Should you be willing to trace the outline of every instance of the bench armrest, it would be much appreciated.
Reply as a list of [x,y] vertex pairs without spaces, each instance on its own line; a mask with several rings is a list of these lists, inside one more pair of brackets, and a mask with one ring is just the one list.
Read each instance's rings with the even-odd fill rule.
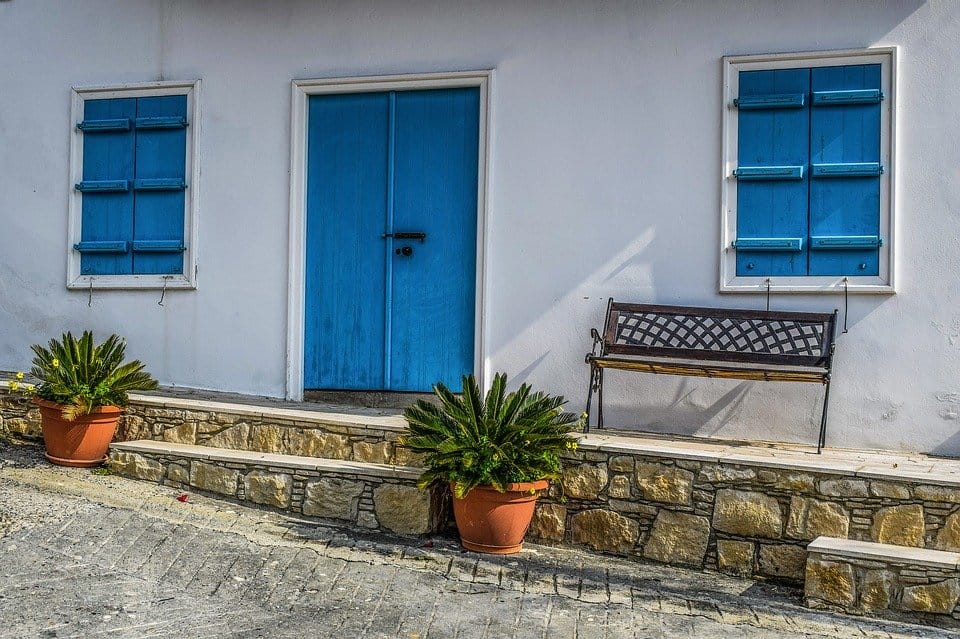
[[590,335],[593,340],[591,348],[591,352],[586,355],[585,360],[589,364],[591,359],[601,356],[603,353],[603,341],[599,331],[595,328],[591,328]]

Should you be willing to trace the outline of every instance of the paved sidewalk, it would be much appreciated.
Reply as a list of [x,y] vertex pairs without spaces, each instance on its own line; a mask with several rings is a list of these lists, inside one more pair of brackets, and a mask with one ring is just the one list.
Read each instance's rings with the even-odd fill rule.
[[954,633],[904,624],[814,613],[801,607],[797,590],[712,574],[534,546],[513,557],[491,558],[461,552],[453,540],[437,538],[430,543],[357,535],[191,494],[186,504],[175,500],[179,492],[146,483],[45,465],[36,447],[0,445],[0,637],[397,637],[401,638],[686,637],[735,639],[761,637],[960,637]]

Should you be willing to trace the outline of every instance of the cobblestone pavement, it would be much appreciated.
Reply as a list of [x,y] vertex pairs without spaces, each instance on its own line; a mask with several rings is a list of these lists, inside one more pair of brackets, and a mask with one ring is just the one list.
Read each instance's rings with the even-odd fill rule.
[[79,470],[46,466],[36,448],[0,444],[0,637],[397,637],[401,638],[686,637],[735,639],[761,637],[933,637],[959,634],[889,621],[868,620],[813,612],[801,607],[797,590],[717,575],[532,545],[519,555],[495,559],[461,552],[453,540],[442,538],[416,541],[364,536],[192,494],[183,504],[172,489]]

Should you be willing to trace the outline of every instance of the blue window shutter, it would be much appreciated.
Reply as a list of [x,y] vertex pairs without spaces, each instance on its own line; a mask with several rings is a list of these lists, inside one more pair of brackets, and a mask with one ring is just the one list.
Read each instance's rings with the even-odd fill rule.
[[[83,127],[83,181],[75,187],[82,191],[81,246],[81,261],[80,270],[82,275],[111,275],[132,273],[132,255],[126,248],[133,229],[134,195],[132,190],[118,187],[122,182],[129,183],[134,178],[134,133],[129,126],[123,127],[92,126],[89,130]],[[131,99],[86,100],[84,107],[84,122],[123,121],[134,118],[136,114],[136,99]],[[101,247],[112,246],[113,250],[85,250],[91,247]],[[81,186],[101,184],[99,189]],[[112,183],[116,188],[102,186]]]
[[[780,276],[807,275],[808,224],[809,100],[776,101],[769,96],[808,95],[810,88],[810,69],[788,69],[739,72],[739,100],[751,106],[738,112],[738,171],[742,171],[744,179],[737,180],[737,241],[745,240],[737,251],[737,276]],[[783,246],[796,247],[786,251]],[[775,250],[763,247],[782,247]]]
[[183,272],[184,224],[185,188],[190,188],[186,181],[185,162],[187,128],[183,126],[159,126],[157,123],[186,122],[187,99],[184,95],[137,98],[136,121],[136,171],[131,188],[135,194],[135,204],[132,247],[133,255],[133,272],[137,274],[178,274]]
[[[814,100],[811,113],[811,162],[813,166],[810,183],[810,236],[821,237],[834,238],[829,242],[811,242],[809,275],[879,275],[879,267],[880,163],[881,104],[878,100],[881,79],[880,64],[816,68],[812,70],[811,89],[815,96],[842,96],[843,100]],[[855,238],[877,238],[875,242]]]

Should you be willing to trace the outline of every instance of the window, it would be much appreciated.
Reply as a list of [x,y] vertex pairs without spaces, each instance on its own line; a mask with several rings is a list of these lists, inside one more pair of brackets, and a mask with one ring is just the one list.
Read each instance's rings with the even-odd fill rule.
[[872,49],[864,51],[725,57],[723,230],[724,234],[721,261],[721,291],[793,291],[835,291],[847,286],[850,291],[893,292],[894,74],[894,49]]
[[199,81],[191,83],[160,83],[112,88],[74,89],[72,117],[70,228],[68,286],[72,288],[191,288],[195,286],[196,190],[199,171],[195,153],[198,132],[197,107]]

